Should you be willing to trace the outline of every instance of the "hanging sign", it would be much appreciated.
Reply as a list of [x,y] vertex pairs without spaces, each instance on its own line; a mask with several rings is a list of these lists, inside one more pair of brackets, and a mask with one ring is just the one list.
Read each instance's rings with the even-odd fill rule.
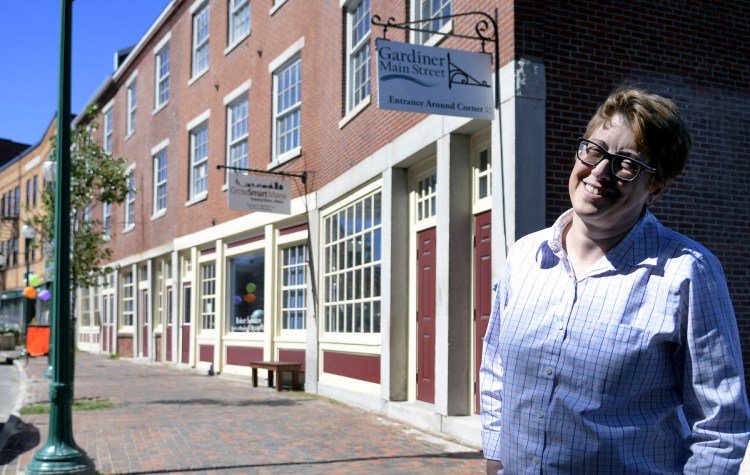
[[228,205],[231,210],[254,211],[283,214],[291,214],[291,189],[290,182],[287,178],[270,177],[255,175],[243,175],[232,173],[228,175]]
[[492,120],[494,116],[494,94],[492,84],[492,56],[489,54],[395,42],[381,39],[376,39],[378,74],[378,108]]

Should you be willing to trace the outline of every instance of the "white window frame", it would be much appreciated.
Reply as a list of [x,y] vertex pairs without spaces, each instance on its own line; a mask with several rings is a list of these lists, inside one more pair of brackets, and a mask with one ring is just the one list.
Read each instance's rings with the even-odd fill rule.
[[[189,193],[187,205],[188,206],[207,197],[208,187],[208,162],[209,128],[210,108],[188,123],[187,128],[189,132]],[[199,137],[199,133],[205,131],[205,144],[201,143],[197,145],[196,141]],[[200,190],[196,188],[198,179],[205,185]],[[201,155],[196,155],[196,152],[201,152]],[[201,148],[201,144],[205,146]]]
[[216,328],[216,285],[217,287],[216,272],[217,266],[215,261],[200,263],[200,304],[201,320],[200,329],[201,333],[214,331]]
[[[492,206],[492,143],[489,129],[478,133],[472,136],[471,144],[473,179],[473,213],[477,213],[490,210]],[[484,182],[487,192],[486,196],[481,196],[481,190]],[[486,167],[482,169],[482,154],[486,155]]]
[[[304,46],[304,36],[298,40],[283,53],[269,64],[269,71],[272,75],[273,90],[272,145],[272,160],[268,168],[273,168],[300,155],[301,151],[301,133],[302,81],[302,64],[301,51]],[[298,81],[295,86],[299,89],[299,100],[289,105],[280,112],[278,100],[280,94],[279,87],[280,76],[298,66]],[[299,114],[299,122],[296,128],[297,140],[297,145],[283,151],[279,150],[279,122],[295,114]]]
[[111,155],[112,154],[113,136],[113,101],[111,101],[102,109],[103,121],[103,148],[104,152]]
[[[122,274],[122,297],[121,301],[122,307],[121,329],[128,330],[132,331],[134,326],[135,302],[135,284],[132,270],[128,270]],[[126,276],[130,277],[129,282]]]
[[[375,288],[375,268],[379,267],[382,276],[383,209],[381,184],[377,183],[367,187],[352,195],[323,216],[323,255],[322,259],[323,287],[322,291],[323,318],[321,342],[330,342],[367,343],[379,341],[382,329],[382,288]],[[338,223],[356,222],[361,213],[366,214],[366,201],[370,200],[371,206],[369,212],[375,213],[375,195],[379,195],[380,205],[380,223],[375,225],[371,218],[369,227],[365,227],[364,220],[360,229],[355,224],[351,232],[344,226],[344,234],[339,234],[340,227],[334,225]],[[364,319],[360,331],[355,331],[356,321],[356,308],[361,304],[362,316],[368,303],[372,318],[379,312],[381,317],[376,333],[374,321],[370,323],[369,330],[365,332]],[[370,256],[370,260],[366,261],[365,246],[368,234],[371,240],[372,251],[377,253]],[[362,284],[366,277],[368,268],[373,287],[367,291]],[[356,256],[356,247],[360,247],[361,257],[358,264]],[[354,255],[351,265],[346,261],[347,255]],[[344,268],[338,268],[343,253]],[[380,249],[375,249],[377,239],[380,239]],[[348,317],[350,309],[354,312],[350,321]],[[342,332],[338,327],[341,323],[344,328]],[[343,307],[343,321],[340,316]],[[351,253],[347,254],[347,249],[352,249]]]
[[[346,42],[347,60],[347,84],[346,107],[347,115],[357,112],[370,103],[371,87],[371,47],[370,42],[371,32],[370,17],[371,19],[370,0],[360,0],[356,1],[349,1],[346,6],[347,28]],[[355,36],[360,25],[366,25],[367,31],[355,42]],[[366,73],[366,79],[358,83],[358,74],[363,68]],[[358,92],[365,88],[367,92],[358,97]],[[359,60],[362,53],[367,57],[364,61]],[[368,11],[364,15],[363,10],[366,5]]]
[[[155,68],[154,75],[155,79],[154,102],[154,114],[169,104],[171,63],[170,60],[170,46],[171,32],[168,32],[154,49],[154,60]],[[163,70],[166,64],[166,71]]]
[[[170,139],[166,139],[151,150],[153,162],[153,202],[152,219],[155,219],[165,214],[167,209],[167,191],[168,169],[168,155],[167,151]],[[161,173],[163,170],[163,177]]]
[[[230,51],[246,38],[250,35],[252,27],[251,0],[228,0],[228,45],[225,54]],[[239,27],[243,27],[242,31]]]
[[[208,1],[201,0],[193,4],[190,10],[192,17],[192,27],[191,56],[192,60],[191,69],[191,82],[200,77],[209,69],[210,63],[210,50],[209,46],[210,34],[210,6]],[[205,36],[198,37],[203,31],[202,27],[205,21]]]
[[129,175],[127,179],[129,190],[125,201],[124,232],[128,232],[135,228],[135,197],[136,193],[135,184],[135,165],[128,168]]
[[134,134],[136,130],[137,95],[137,74],[135,74],[127,81],[127,98],[126,133],[126,138]]
[[[249,99],[246,94],[227,105],[227,150],[226,163],[228,167],[248,168],[249,162]],[[244,152],[238,160],[235,152],[244,148]],[[247,174],[243,172],[233,170],[227,172]]]
[[272,6],[269,11],[269,16],[271,16],[283,6],[288,0],[272,0],[273,2]]
[[[306,294],[309,274],[307,263],[308,257],[308,249],[304,243],[296,243],[291,245],[285,246],[280,249],[280,271],[279,276],[281,280],[279,285],[281,300],[279,304],[281,320],[280,327],[282,332],[300,332],[306,330],[307,306],[307,298]],[[301,326],[290,326],[291,316],[298,312],[301,316]],[[302,272],[302,283],[292,282],[292,276]],[[289,260],[292,254],[298,259],[294,262]],[[301,306],[299,301],[301,295]]]
[[[450,15],[454,9],[453,0],[411,0],[412,21],[417,22],[421,20],[425,20],[424,22],[414,25],[418,28],[433,30],[433,25],[429,18],[445,16]],[[431,46],[440,42],[445,38],[444,34],[453,31],[453,20],[447,18],[437,31],[443,34],[433,34],[426,32],[413,31],[411,34],[411,42],[424,45]],[[440,11],[434,15],[431,12],[432,8],[437,1],[441,3]],[[448,12],[445,11],[446,5],[448,6]]]
[[103,237],[107,240],[111,239],[112,221],[112,203],[102,202],[102,225]]

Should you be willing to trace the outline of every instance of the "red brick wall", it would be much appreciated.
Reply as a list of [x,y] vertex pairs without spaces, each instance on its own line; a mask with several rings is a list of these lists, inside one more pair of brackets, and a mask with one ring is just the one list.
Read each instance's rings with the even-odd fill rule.
[[132,335],[124,335],[118,334],[117,339],[117,352],[120,356],[125,357],[135,357],[133,350],[133,339]]
[[538,2],[526,0],[516,2],[516,57],[531,56],[543,59],[547,75],[547,160],[548,224],[569,206],[567,182],[576,140],[600,101],[614,88],[626,81],[674,98],[681,107],[693,136],[694,148],[683,176],[676,181],[653,210],[663,223],[701,242],[714,252],[723,263],[738,318],[746,363],[750,361],[750,294],[747,268],[750,263],[750,210],[747,197],[750,162],[747,158],[750,141],[747,131],[750,118],[750,43],[748,39],[750,8],[749,2],[704,2],[699,0],[652,2],[610,2],[592,1]]

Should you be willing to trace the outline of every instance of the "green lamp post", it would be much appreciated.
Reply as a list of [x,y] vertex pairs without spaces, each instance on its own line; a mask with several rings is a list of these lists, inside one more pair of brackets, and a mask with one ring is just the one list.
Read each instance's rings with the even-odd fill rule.
[[57,133],[56,162],[54,243],[55,253],[55,263],[51,310],[52,319],[51,346],[52,379],[50,383],[50,409],[48,438],[44,447],[38,451],[26,469],[26,474],[95,474],[94,463],[74,441],[72,427],[73,378],[73,339],[70,310],[70,231],[67,220],[70,215],[70,103],[72,0],[61,0],[61,30],[58,111],[57,116]]

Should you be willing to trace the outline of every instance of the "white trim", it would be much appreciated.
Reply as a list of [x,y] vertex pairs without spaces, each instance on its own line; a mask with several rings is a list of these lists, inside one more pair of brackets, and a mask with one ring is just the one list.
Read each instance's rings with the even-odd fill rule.
[[210,0],[195,0],[191,5],[189,9],[189,12],[191,16],[206,3],[210,2],[208,1]]
[[282,53],[269,63],[268,69],[269,73],[273,73],[288,61],[294,56],[302,50],[305,44],[305,38],[306,37],[302,36],[290,46]]
[[114,98],[113,98],[105,104],[102,108],[102,114],[106,113],[108,111],[113,108],[114,102]]
[[248,78],[248,80],[244,82],[234,90],[225,96],[224,95],[223,102],[224,106],[228,105],[240,96],[245,93],[250,89],[252,84],[252,80]]
[[188,207],[198,203],[206,200],[208,195],[207,191],[204,191],[191,199],[185,202],[185,207]]
[[169,144],[170,140],[171,139],[167,138],[161,142],[151,148],[151,156],[155,155],[163,149],[167,147]]
[[186,125],[186,130],[189,131],[193,129],[204,122],[210,118],[211,111],[210,108],[200,114],[189,121]]
[[371,104],[372,95],[369,95],[364,99],[341,119],[338,124],[339,129],[341,129],[358,115],[368,106]]
[[209,69],[210,68],[207,68],[200,73],[190,78],[187,84],[188,86],[189,87],[199,79],[208,73]]
[[126,88],[128,88],[137,78],[138,74],[138,70],[136,69],[130,76],[127,80],[126,83]]
[[271,16],[287,2],[287,0],[274,0],[274,6],[273,4],[269,11],[269,16]]
[[164,35],[164,37],[157,44],[152,50],[153,54],[154,55],[158,54],[161,49],[168,43],[171,38],[171,30]]

